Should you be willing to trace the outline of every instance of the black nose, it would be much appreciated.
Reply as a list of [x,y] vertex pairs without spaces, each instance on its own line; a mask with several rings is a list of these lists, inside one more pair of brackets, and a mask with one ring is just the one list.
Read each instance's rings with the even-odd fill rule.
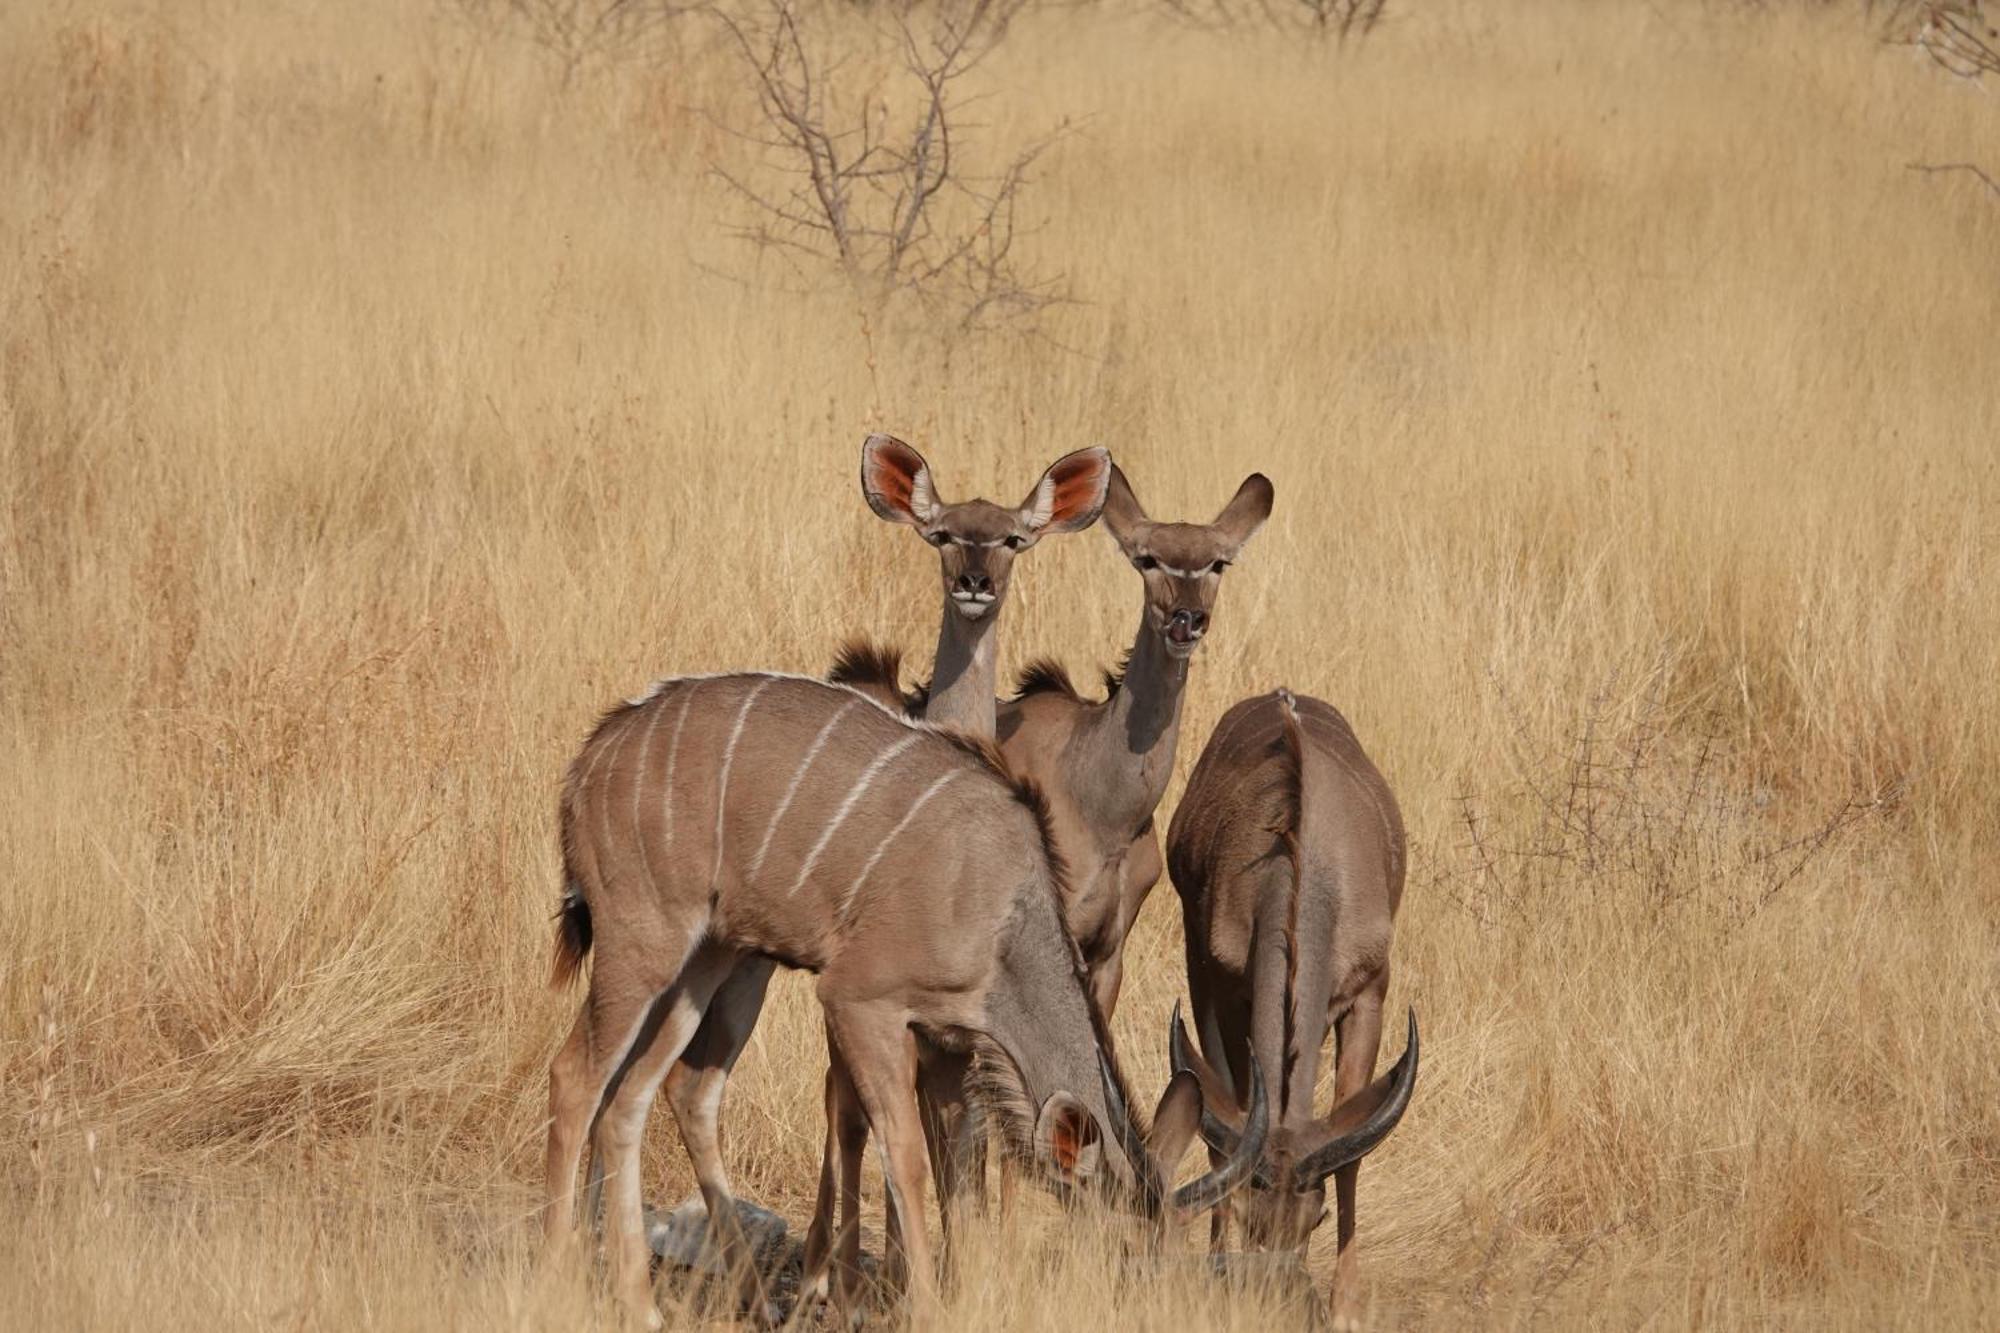
[[957,576],[954,589],[955,592],[973,595],[992,595],[992,579],[985,573],[968,571]]
[[1208,618],[1207,613],[1197,610],[1182,608],[1174,612],[1167,625],[1167,636],[1176,643],[1191,643],[1204,633]]

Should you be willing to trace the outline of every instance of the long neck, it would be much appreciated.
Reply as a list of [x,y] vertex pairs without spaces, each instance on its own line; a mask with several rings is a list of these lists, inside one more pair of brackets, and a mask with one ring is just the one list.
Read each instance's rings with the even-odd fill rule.
[[985,996],[985,1037],[1001,1049],[1021,1078],[1023,1099],[1016,1111],[1028,1120],[1021,1130],[1031,1129],[1037,1108],[1054,1092],[1066,1092],[1078,1098],[1107,1133],[1106,1156],[1122,1179],[1129,1183],[1131,1167],[1124,1159],[1106,1099],[1097,1055],[1105,1039],[1100,1024],[1094,1020],[1091,1000],[1073,962],[1074,946],[1066,937],[1051,890],[1044,884],[1026,887],[1000,946],[998,963]]
[[1161,800],[1172,774],[1188,662],[1171,657],[1143,611],[1120,689],[1081,735],[1072,754],[1080,772],[1087,775],[1102,817],[1126,837],[1134,833]]
[[1000,614],[997,602],[978,620],[968,620],[947,601],[942,613],[925,718],[932,723],[991,740],[996,734],[995,693],[997,682],[997,640],[994,630]]

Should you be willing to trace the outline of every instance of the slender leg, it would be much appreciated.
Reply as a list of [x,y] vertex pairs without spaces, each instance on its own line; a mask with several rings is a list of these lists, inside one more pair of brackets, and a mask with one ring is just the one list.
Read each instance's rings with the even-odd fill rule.
[[[817,1292],[826,1297],[847,1326],[857,1325],[862,1317],[860,1255],[860,1182],[862,1155],[866,1147],[867,1121],[830,1027],[828,1031],[829,1064],[825,1080],[826,1133],[819,1189],[812,1222],[805,1244],[800,1294]],[[893,1209],[888,1219],[889,1230],[896,1229]]]
[[[1383,1001],[1387,977],[1359,997],[1335,1025],[1336,1059],[1335,1106],[1366,1087],[1373,1078],[1381,1037]],[[1354,1244],[1356,1195],[1359,1161],[1341,1168],[1334,1174],[1337,1210],[1337,1258],[1329,1294],[1335,1328],[1359,1328],[1358,1258]]]
[[832,1032],[883,1158],[888,1201],[902,1223],[900,1240],[907,1264],[910,1317],[919,1327],[934,1320],[937,1307],[936,1274],[924,1221],[924,1197],[929,1174],[927,1152],[915,1095],[917,1071],[916,1038],[909,1028],[905,1010],[877,1003],[848,1004],[828,997],[823,977],[821,996]]
[[660,1084],[695,1033],[714,994],[738,961],[731,952],[707,945],[697,951],[650,1012],[630,1056],[614,1078],[593,1133],[593,1150],[610,1190],[605,1219],[605,1245],[610,1286],[620,1303],[655,1329],[661,1323],[651,1295],[649,1250],[645,1241],[639,1152],[645,1119]]
[[751,958],[740,963],[715,993],[693,1038],[666,1078],[665,1089],[709,1213],[712,1235],[719,1239],[725,1261],[737,1284],[743,1307],[759,1311],[768,1320],[775,1319],[765,1300],[750,1245],[737,1217],[725,1167],[720,1128],[720,1107],[728,1079],[756,1024],[774,965],[769,959]]
[[831,1060],[823,1081],[823,1100],[825,1131],[820,1177],[812,1218],[804,1245],[800,1299],[815,1295],[823,1298],[828,1295],[828,1269],[834,1246],[834,1226],[838,1202],[840,1147],[838,1132],[840,1108],[836,1086],[836,1062]]
[[551,1261],[574,1238],[576,1177],[591,1107],[586,1099],[590,1009],[583,1006],[551,1065],[550,1076],[548,1141],[545,1160],[544,1261]]
[[[1230,1095],[1240,1098],[1241,1081],[1232,1060],[1221,1058],[1223,1051],[1247,1053],[1249,1042],[1249,1015],[1242,1005],[1221,1005],[1203,981],[1204,973],[1194,956],[1201,945],[1190,938],[1190,991],[1197,1041],[1209,1064],[1228,1085]],[[1212,1255],[1225,1254],[1228,1246],[1233,1200],[1227,1199],[1211,1212],[1209,1250]],[[1211,1167],[1222,1165],[1222,1156],[1210,1150]]]
[[[636,1047],[654,1003],[675,978],[700,929],[697,923],[687,923],[678,934],[678,950],[601,948],[591,970],[589,988],[582,1010],[551,1066],[544,1219],[545,1254],[553,1260],[574,1234],[576,1177],[588,1137],[620,1068]],[[593,1163],[588,1217],[597,1216],[598,1164]]]

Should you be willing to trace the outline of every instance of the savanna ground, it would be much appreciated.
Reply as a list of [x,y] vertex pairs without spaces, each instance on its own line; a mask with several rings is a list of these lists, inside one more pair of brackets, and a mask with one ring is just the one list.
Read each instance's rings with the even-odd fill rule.
[[[996,162],[1070,120],[1022,194],[1018,259],[1076,299],[982,334],[907,300],[867,313],[844,283],[739,239],[743,206],[716,174],[760,171],[742,62],[703,15],[568,71],[513,23],[411,4],[13,5],[0,29],[0,469],[0,1321],[12,1327],[573,1327],[614,1321],[584,1275],[532,1270],[545,1068],[576,1001],[548,990],[558,774],[597,710],[658,674],[757,666],[816,671],[855,629],[928,653],[938,598],[930,554],[866,512],[853,483],[860,436],[892,428],[928,451],[947,494],[1013,497],[1059,452],[1108,443],[1155,514],[1208,517],[1252,468],[1276,480],[1277,514],[1229,577],[1188,698],[1182,771],[1227,703],[1282,681],[1344,708],[1401,795],[1414,846],[1390,1000],[1423,1016],[1424,1073],[1408,1119],[1361,1174],[1367,1307],[1376,1326],[1972,1326],[2000,1299],[2000,697],[2000,532],[2000,202],[1970,172],[1916,173],[1909,162],[1993,162],[2000,108],[1844,6],[1409,2],[1344,50],[1246,24],[1213,31],[1131,7],[1028,9],[974,80],[984,94],[963,151]],[[1112,1266],[1119,1239],[1037,1205],[975,1244],[950,1312],[953,1326],[1255,1327],[1264,1304]],[[820,1029],[804,979],[778,983],[725,1116],[738,1187],[802,1223],[820,1147]],[[1081,673],[1117,657],[1138,618],[1137,582],[1097,531],[1028,556],[1004,628],[1004,666],[1052,652]],[[1116,1033],[1137,1083],[1156,1090],[1182,967],[1175,897],[1163,883],[1138,922]],[[876,10],[811,13],[850,52],[841,88],[898,88]],[[690,1174],[663,1110],[648,1141],[649,1197],[678,1200]]]

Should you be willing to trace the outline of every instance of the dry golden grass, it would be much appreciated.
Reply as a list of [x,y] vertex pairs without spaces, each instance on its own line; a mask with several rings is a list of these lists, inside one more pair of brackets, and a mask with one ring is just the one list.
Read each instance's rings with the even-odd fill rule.
[[[2000,725],[1996,518],[2000,511],[2000,205],[1969,179],[1907,172],[2000,143],[2000,111],[1853,22],[1713,5],[1413,2],[1366,47],[1335,60],[1256,38],[1186,34],[1126,13],[1030,12],[991,66],[983,141],[997,153],[1068,116],[1087,119],[1034,186],[1032,256],[1082,297],[1024,337],[957,341],[794,284],[729,241],[707,163],[739,151],[698,109],[742,107],[739,81],[697,25],[670,60],[596,70],[562,90],[535,48],[397,5],[104,4],[9,7],[0,38],[0,1189],[0,1321],[12,1327],[565,1327],[611,1320],[582,1277],[530,1275],[543,1073],[575,999],[547,992],[557,776],[597,708],[660,673],[754,665],[814,671],[855,628],[927,652],[935,598],[930,559],[852,493],[856,442],[882,424],[922,444],[951,494],[1023,491],[1046,459],[1091,441],[1110,444],[1156,513],[1208,515],[1253,467],[1277,481],[1277,517],[1231,576],[1190,697],[1185,764],[1229,701],[1282,681],[1346,709],[1402,797],[1415,846],[1392,1000],[1421,1007],[1425,1073],[1407,1122],[1362,1175],[1367,1302],[1376,1325],[1975,1325],[2000,1297]],[[955,1326],[1262,1327],[1270,1311],[1187,1281],[1106,1277],[1113,1241],[1038,1209],[975,1247]],[[803,1218],[819,1145],[817,1019],[802,981],[778,986],[729,1103],[733,1167],[744,1192]],[[1007,623],[1007,661],[1050,650],[1083,671],[1129,641],[1136,584],[1094,532],[1032,556]],[[1163,1018],[1181,984],[1176,900],[1163,884],[1139,921],[1117,1032],[1142,1084],[1158,1086]],[[689,1174],[664,1114],[648,1143],[653,1197],[679,1198]]]

